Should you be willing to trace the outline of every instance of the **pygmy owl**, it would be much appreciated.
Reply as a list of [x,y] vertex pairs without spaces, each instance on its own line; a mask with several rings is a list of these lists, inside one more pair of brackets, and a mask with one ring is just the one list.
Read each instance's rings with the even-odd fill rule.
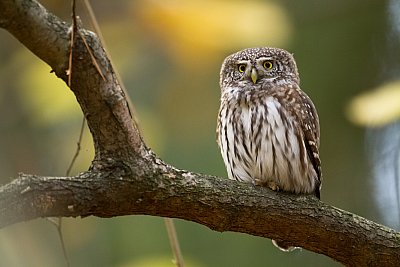
[[[280,190],[295,193],[313,194],[320,199],[321,171],[319,153],[318,149],[320,136],[319,123],[317,112],[310,98],[301,90],[299,85],[300,81],[296,64],[292,55],[283,49],[265,47],[245,49],[229,56],[224,60],[220,74],[221,100],[217,124],[217,141],[230,179],[268,187],[275,191]],[[272,242],[283,250],[291,249],[283,241]]]

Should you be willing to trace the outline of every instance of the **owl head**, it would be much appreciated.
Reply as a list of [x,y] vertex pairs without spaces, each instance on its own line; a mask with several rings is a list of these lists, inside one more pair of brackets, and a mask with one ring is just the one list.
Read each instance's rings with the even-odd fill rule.
[[248,89],[254,89],[267,88],[268,84],[272,84],[299,83],[299,79],[297,67],[293,56],[288,52],[282,49],[266,47],[260,47],[256,48],[250,48],[242,50],[231,55],[225,59],[220,72],[220,85],[222,89],[232,87],[238,87]]

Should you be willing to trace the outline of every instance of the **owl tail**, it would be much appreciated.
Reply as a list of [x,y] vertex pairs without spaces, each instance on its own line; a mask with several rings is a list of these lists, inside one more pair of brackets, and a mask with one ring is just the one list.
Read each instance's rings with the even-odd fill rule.
[[286,242],[284,241],[280,241],[272,240],[273,245],[275,246],[279,249],[284,252],[292,252],[293,250],[300,249],[300,247],[295,247],[290,245]]

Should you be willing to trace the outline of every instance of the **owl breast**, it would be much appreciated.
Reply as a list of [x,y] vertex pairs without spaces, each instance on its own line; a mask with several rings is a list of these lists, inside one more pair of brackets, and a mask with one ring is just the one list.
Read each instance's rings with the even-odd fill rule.
[[299,193],[312,193],[316,185],[317,174],[308,158],[302,136],[301,130],[296,121],[276,98],[266,95],[243,94],[235,90],[231,90],[228,97],[222,97],[218,130],[218,141],[223,159],[227,169],[229,178],[235,180],[259,184],[275,184],[281,190]]

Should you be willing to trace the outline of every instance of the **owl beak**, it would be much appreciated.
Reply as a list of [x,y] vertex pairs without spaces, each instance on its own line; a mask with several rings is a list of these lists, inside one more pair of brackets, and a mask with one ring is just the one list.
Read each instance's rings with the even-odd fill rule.
[[257,82],[258,77],[257,70],[254,68],[252,68],[251,73],[251,79],[255,85],[256,81]]

